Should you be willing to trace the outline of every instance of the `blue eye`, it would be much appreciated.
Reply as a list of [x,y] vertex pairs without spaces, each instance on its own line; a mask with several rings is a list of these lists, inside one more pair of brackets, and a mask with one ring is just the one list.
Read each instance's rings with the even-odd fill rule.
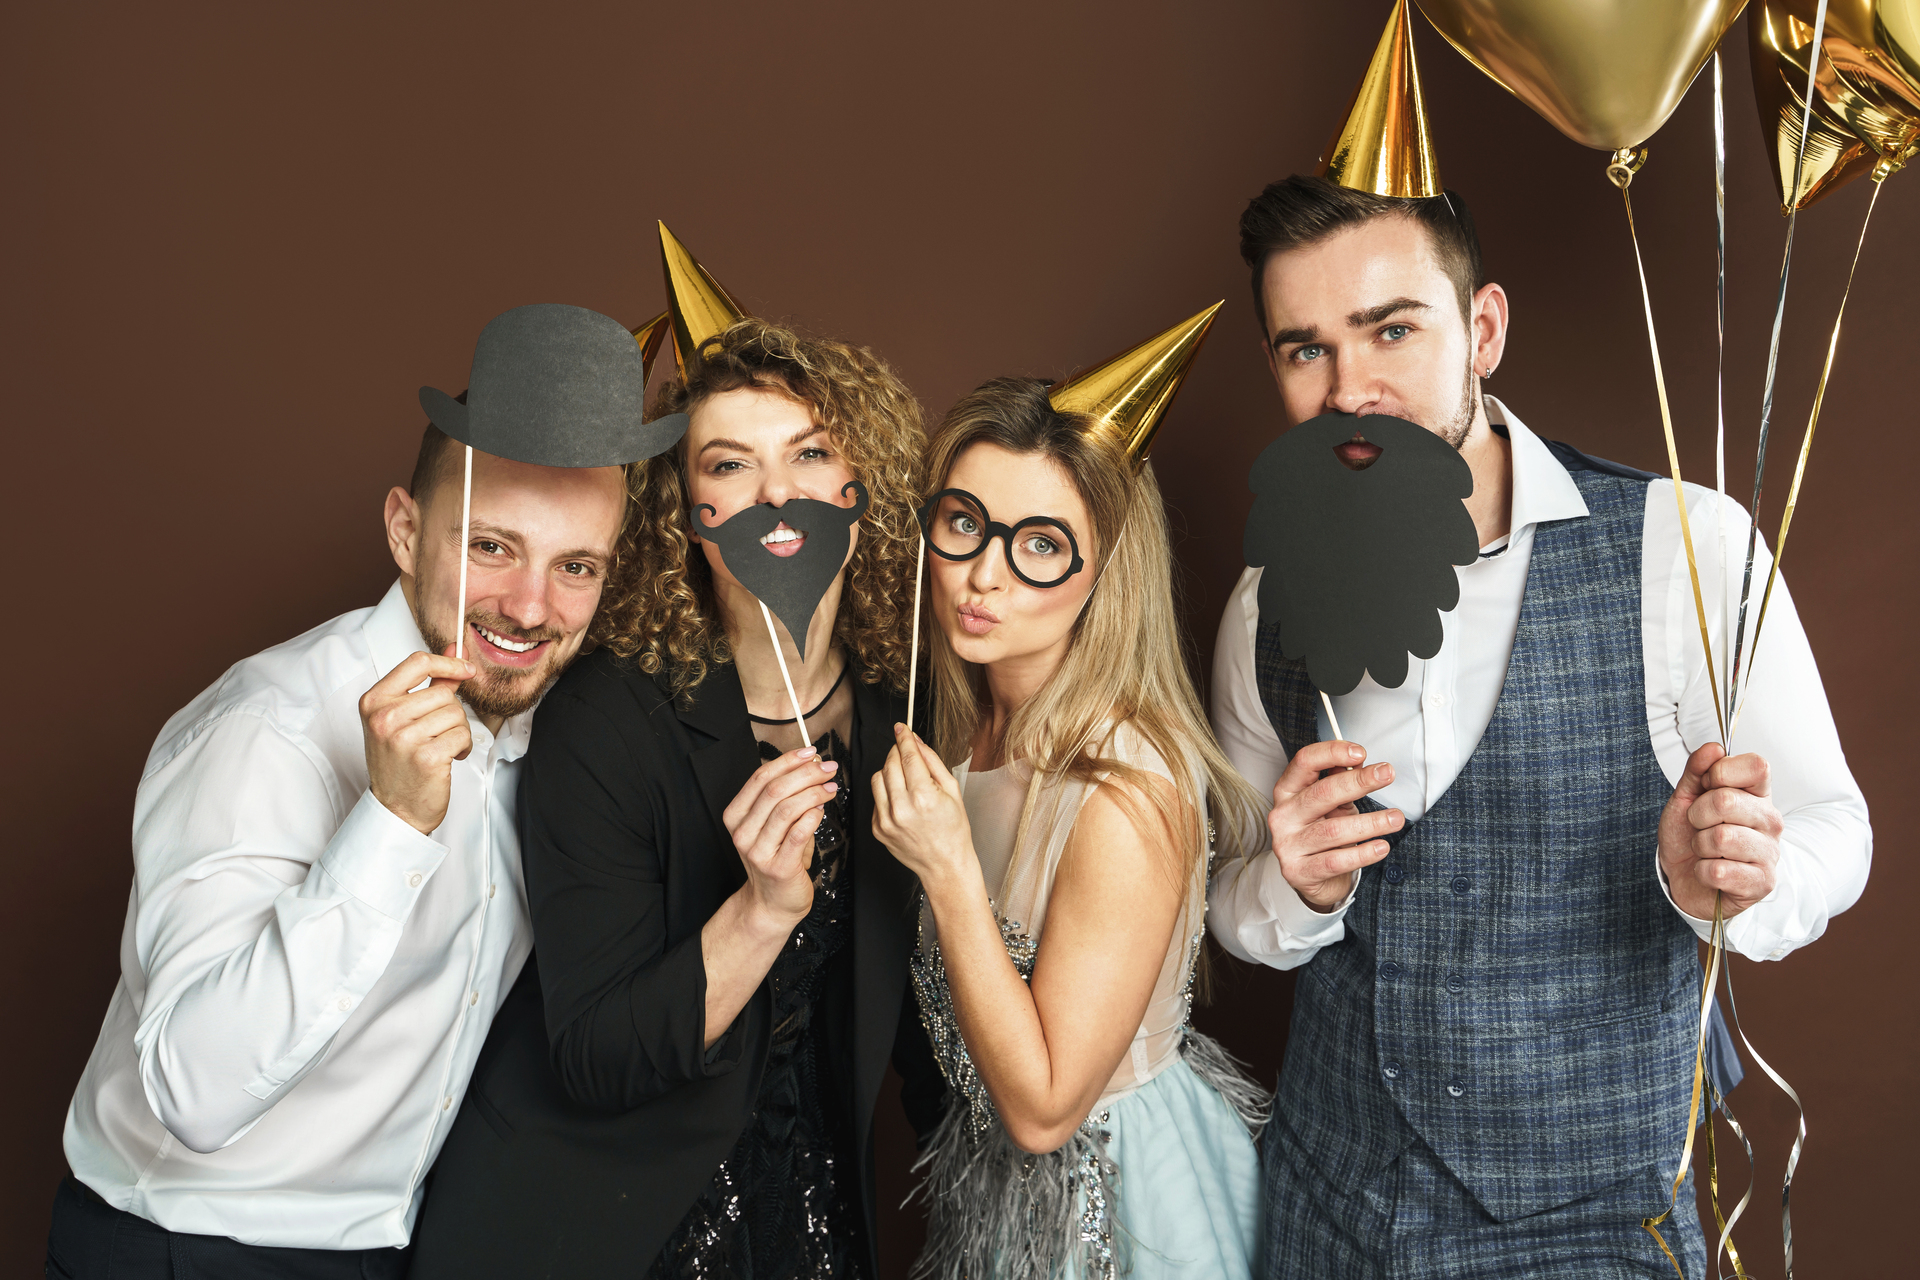
[[1324,348],[1316,344],[1300,347],[1294,352],[1293,359],[1299,362],[1309,362],[1318,358],[1324,353]]
[[1389,326],[1383,331],[1383,335],[1390,341],[1398,341],[1412,331],[1409,325],[1394,324]]

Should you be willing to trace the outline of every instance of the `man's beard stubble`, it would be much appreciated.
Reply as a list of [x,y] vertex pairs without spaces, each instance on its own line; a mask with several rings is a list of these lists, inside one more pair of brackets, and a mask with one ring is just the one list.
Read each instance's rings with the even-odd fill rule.
[[[556,681],[567,665],[560,652],[561,633],[549,628],[526,630],[480,610],[469,610],[466,619],[469,629],[475,624],[504,637],[521,641],[546,641],[550,645],[540,665],[524,670],[505,669],[490,663],[476,653],[474,643],[464,644],[465,657],[479,669],[479,675],[460,684],[460,699],[482,717],[510,718],[530,710]],[[429,623],[416,618],[428,650],[443,655],[454,640]]]
[[1466,368],[1461,400],[1452,421],[1436,433],[1458,451],[1463,448],[1482,403],[1477,382],[1470,358]]

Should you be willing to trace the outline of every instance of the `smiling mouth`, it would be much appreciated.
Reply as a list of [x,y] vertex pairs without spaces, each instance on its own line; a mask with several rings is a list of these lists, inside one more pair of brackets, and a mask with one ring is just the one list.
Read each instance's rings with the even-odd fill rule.
[[770,553],[784,558],[797,554],[804,543],[807,534],[790,528],[783,521],[772,531],[762,537],[759,541]]
[[474,646],[480,656],[487,657],[495,666],[526,667],[532,665],[540,651],[549,643],[549,639],[516,638],[503,634],[476,622],[468,623],[480,643]]

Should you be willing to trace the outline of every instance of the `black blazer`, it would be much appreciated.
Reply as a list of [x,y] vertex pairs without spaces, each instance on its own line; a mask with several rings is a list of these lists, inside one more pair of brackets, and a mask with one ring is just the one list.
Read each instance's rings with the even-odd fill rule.
[[[715,666],[690,701],[603,650],[573,665],[538,710],[520,790],[520,826],[536,954],[498,1012],[452,1131],[438,1159],[414,1236],[413,1280],[641,1275],[732,1148],[755,1104],[770,1037],[770,990],[764,982],[720,1041],[705,1050],[701,927],[747,877],[720,815],[760,762],[735,667]],[[874,839],[868,781],[892,745],[891,725],[905,716],[901,700],[856,680],[852,784],[853,945],[834,959],[851,972],[821,992],[823,1071],[857,1160],[870,1266],[875,1265],[871,1117],[890,1054],[907,1083],[902,1096],[916,1130],[926,1135],[938,1121],[945,1093],[906,981],[916,879]]]

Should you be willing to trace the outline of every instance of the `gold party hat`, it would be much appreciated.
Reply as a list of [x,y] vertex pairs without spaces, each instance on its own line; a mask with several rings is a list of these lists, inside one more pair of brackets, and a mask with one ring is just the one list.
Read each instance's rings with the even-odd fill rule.
[[664,272],[671,314],[676,365],[683,379],[696,358],[700,344],[748,315],[661,221],[659,225]]
[[1095,429],[1109,433],[1120,442],[1137,470],[1145,461],[1155,434],[1222,304],[1218,303],[1132,348],[1053,387],[1048,398],[1056,412],[1084,414],[1094,419]]
[[1443,194],[1421,94],[1408,0],[1397,0],[1386,27],[1341,126],[1320,158],[1316,173],[1343,187],[1389,197],[1430,198]]
[[641,350],[643,362],[643,382],[650,379],[655,359],[664,338],[670,328],[671,312],[666,310],[631,331]]

